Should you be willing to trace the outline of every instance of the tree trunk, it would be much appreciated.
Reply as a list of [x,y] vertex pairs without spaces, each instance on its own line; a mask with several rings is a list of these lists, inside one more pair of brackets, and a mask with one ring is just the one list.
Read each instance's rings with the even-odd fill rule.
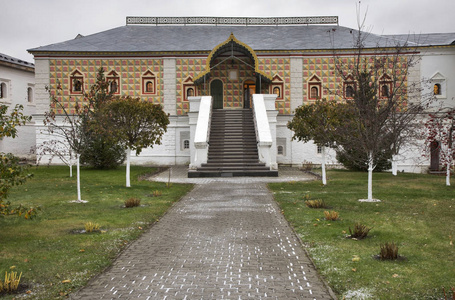
[[82,202],[81,196],[80,179],[80,154],[78,154],[76,155],[77,161],[76,160],[77,166],[77,200],[78,202]]
[[69,166],[70,170],[70,177],[71,179],[73,174],[72,170],[72,166],[71,162]]
[[450,176],[452,160],[452,150],[450,147],[448,150],[448,156],[449,158],[447,162],[446,169],[446,186],[450,186]]
[[325,185],[327,184],[326,177],[326,161],[325,152],[325,148],[326,147],[322,146],[322,161],[321,165],[322,171],[322,181],[323,185]]
[[373,200],[372,190],[373,172],[373,154],[370,150],[368,157],[368,200]]
[[397,176],[397,168],[398,164],[397,159],[397,155],[393,154],[395,155],[392,155],[392,174],[395,176]]
[[127,156],[126,173],[126,187],[131,187],[130,182],[130,164],[131,150],[128,146],[127,149]]

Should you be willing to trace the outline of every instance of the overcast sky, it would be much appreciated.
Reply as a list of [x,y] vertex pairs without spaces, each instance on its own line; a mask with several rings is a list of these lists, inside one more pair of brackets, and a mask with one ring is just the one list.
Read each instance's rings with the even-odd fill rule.
[[[244,16],[275,17],[308,16],[339,16],[339,26],[357,28],[357,16],[356,11],[359,1],[350,0],[230,0],[69,0],[0,0],[0,52],[33,63],[33,56],[25,50],[60,42],[75,38],[77,34],[87,35],[126,25],[126,16],[205,16],[228,17]],[[367,11],[366,24],[370,31],[377,34],[440,33],[455,32],[455,0],[361,0],[362,16]]]

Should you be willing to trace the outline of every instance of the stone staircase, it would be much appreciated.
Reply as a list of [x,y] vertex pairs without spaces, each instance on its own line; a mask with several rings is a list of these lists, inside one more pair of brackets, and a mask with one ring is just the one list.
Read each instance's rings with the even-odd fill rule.
[[187,177],[223,177],[246,176],[269,176],[274,177],[278,176],[278,171],[272,170],[263,163],[259,162],[256,137],[253,118],[252,110],[248,109],[241,109],[237,110],[214,110],[212,113],[208,153],[208,161],[196,170],[190,170]]

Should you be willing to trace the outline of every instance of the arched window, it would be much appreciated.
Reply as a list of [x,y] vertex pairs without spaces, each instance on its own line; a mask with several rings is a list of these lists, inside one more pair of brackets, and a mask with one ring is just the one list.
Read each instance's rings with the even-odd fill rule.
[[276,86],[276,87],[273,88],[273,93],[277,95],[277,98],[281,98],[281,93],[280,88]]
[[194,89],[192,88],[188,88],[187,91],[187,100],[188,98],[189,97],[195,96],[194,95]]
[[153,93],[154,90],[154,86],[153,81],[147,81],[146,84],[146,92],[149,93]]
[[74,79],[73,84],[73,92],[82,92],[82,81],[78,79]]
[[111,81],[109,85],[109,91],[112,93],[116,93],[118,90],[118,85],[116,81]]
[[345,94],[345,98],[353,98],[354,96],[354,87],[351,85],[347,85],[346,87]]
[[28,87],[27,91],[27,95],[28,103],[33,103],[33,89],[30,87]]
[[0,85],[0,99],[7,98],[7,88],[6,84],[2,82]]
[[386,84],[385,84],[381,86],[381,96],[384,97],[389,97],[389,86]]
[[319,98],[319,91],[318,87],[314,86],[312,87],[311,88],[310,93],[310,97],[311,99],[315,99]]
[[283,155],[284,153],[284,147],[280,145],[280,146],[277,147],[277,154],[279,155]]
[[437,83],[435,84],[434,85],[434,95],[441,95],[442,91],[441,93],[441,84]]

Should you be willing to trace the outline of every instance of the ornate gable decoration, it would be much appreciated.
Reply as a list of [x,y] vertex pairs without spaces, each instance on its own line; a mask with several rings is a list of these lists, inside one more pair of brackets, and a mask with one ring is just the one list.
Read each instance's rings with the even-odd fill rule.
[[211,64],[213,60],[226,50],[229,45],[233,44],[244,50],[250,57],[254,62],[254,72],[263,78],[265,82],[271,82],[273,77],[259,70],[258,65],[258,59],[254,51],[251,47],[244,43],[237,40],[233,33],[231,33],[228,39],[224,42],[218,45],[212,50],[207,59],[206,64],[206,70],[194,78],[194,84],[201,84],[204,80],[204,78],[208,77],[210,73],[211,69]]

